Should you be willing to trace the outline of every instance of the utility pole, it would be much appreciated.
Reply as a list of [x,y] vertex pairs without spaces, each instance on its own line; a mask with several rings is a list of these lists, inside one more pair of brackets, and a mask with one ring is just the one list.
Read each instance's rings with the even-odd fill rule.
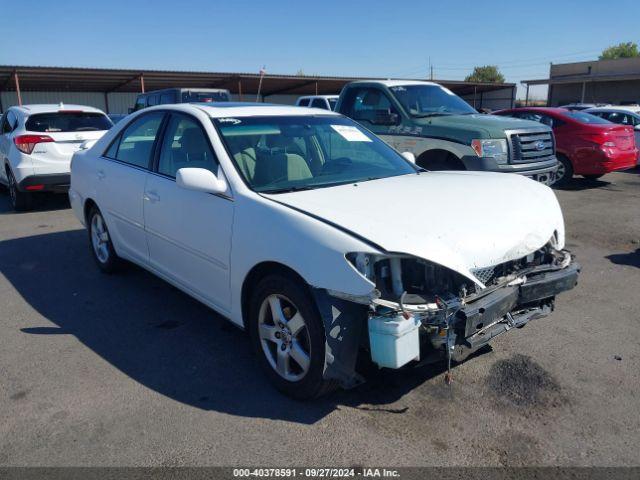
[[433,66],[431,62],[431,58],[429,55],[429,66],[430,76],[430,80],[433,80]]

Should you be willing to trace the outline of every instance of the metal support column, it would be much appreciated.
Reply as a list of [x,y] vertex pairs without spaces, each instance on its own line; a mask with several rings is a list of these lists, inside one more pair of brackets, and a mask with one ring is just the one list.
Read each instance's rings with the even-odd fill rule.
[[144,78],[143,74],[140,74],[140,77],[141,93],[145,93],[145,89]]
[[17,71],[14,71],[14,81],[17,95],[18,105],[22,107],[22,99],[21,94],[19,81],[19,77]]
[[242,102],[243,101],[242,96],[242,85],[241,80],[238,80],[238,97],[240,102]]

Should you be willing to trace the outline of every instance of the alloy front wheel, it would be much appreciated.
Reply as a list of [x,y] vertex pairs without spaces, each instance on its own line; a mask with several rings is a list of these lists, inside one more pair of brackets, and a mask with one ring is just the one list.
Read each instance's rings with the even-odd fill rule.
[[297,399],[306,399],[315,398],[328,392],[336,386],[336,382],[324,379],[326,339],[324,325],[308,286],[298,276],[275,273],[263,278],[252,287],[247,323],[255,353],[264,372],[277,389],[288,395]]
[[299,381],[306,375],[310,367],[311,349],[311,343],[307,326],[301,313],[291,301],[282,295],[272,294],[265,298],[261,306],[259,314],[259,334],[263,352],[272,368],[287,381]]

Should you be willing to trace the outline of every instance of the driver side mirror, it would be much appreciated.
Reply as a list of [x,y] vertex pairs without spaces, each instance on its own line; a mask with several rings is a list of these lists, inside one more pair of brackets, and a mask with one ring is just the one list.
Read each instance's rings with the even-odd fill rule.
[[176,174],[176,182],[179,187],[190,190],[213,194],[221,194],[227,191],[227,185],[225,180],[219,178],[209,170],[202,168],[179,168]]
[[415,155],[411,152],[406,151],[401,154],[404,158],[410,162],[415,164],[416,160]]
[[381,111],[383,112],[376,111],[375,118],[372,123],[379,125],[397,125],[399,122],[399,114],[392,112]]

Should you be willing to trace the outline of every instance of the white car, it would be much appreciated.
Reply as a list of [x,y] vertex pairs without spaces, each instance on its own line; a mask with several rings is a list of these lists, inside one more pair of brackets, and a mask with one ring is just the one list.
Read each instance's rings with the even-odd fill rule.
[[3,114],[0,123],[0,158],[2,165],[0,172],[0,182],[9,187],[11,203],[15,210],[25,210],[31,207],[33,193],[47,191],[67,193],[70,180],[70,162],[72,156],[86,140],[98,140],[113,124],[100,109],[78,105],[46,105],[28,105],[11,107]]
[[575,286],[579,269],[569,253],[563,250],[565,235],[562,214],[552,189],[518,175],[471,172],[425,172],[367,130],[346,117],[324,110],[283,106],[227,103],[211,105],[165,105],[139,111],[114,127],[90,149],[73,155],[69,196],[76,216],[87,228],[91,250],[99,269],[112,273],[123,259],[134,262],[186,292],[249,332],[260,362],[278,389],[298,398],[315,397],[338,383],[349,388],[363,380],[355,368],[358,355],[368,356],[380,367],[395,368],[439,358],[460,359],[504,331],[551,312],[556,294]]
[[296,106],[316,108],[333,111],[336,107],[339,95],[315,95],[311,96],[302,96],[297,99]]
[[[630,105],[626,106],[612,106],[592,108],[585,110],[585,112],[598,116],[614,123],[631,126],[634,128],[635,139],[637,147],[640,149],[640,106],[636,105]],[[640,152],[638,158],[638,164],[640,164]]]

